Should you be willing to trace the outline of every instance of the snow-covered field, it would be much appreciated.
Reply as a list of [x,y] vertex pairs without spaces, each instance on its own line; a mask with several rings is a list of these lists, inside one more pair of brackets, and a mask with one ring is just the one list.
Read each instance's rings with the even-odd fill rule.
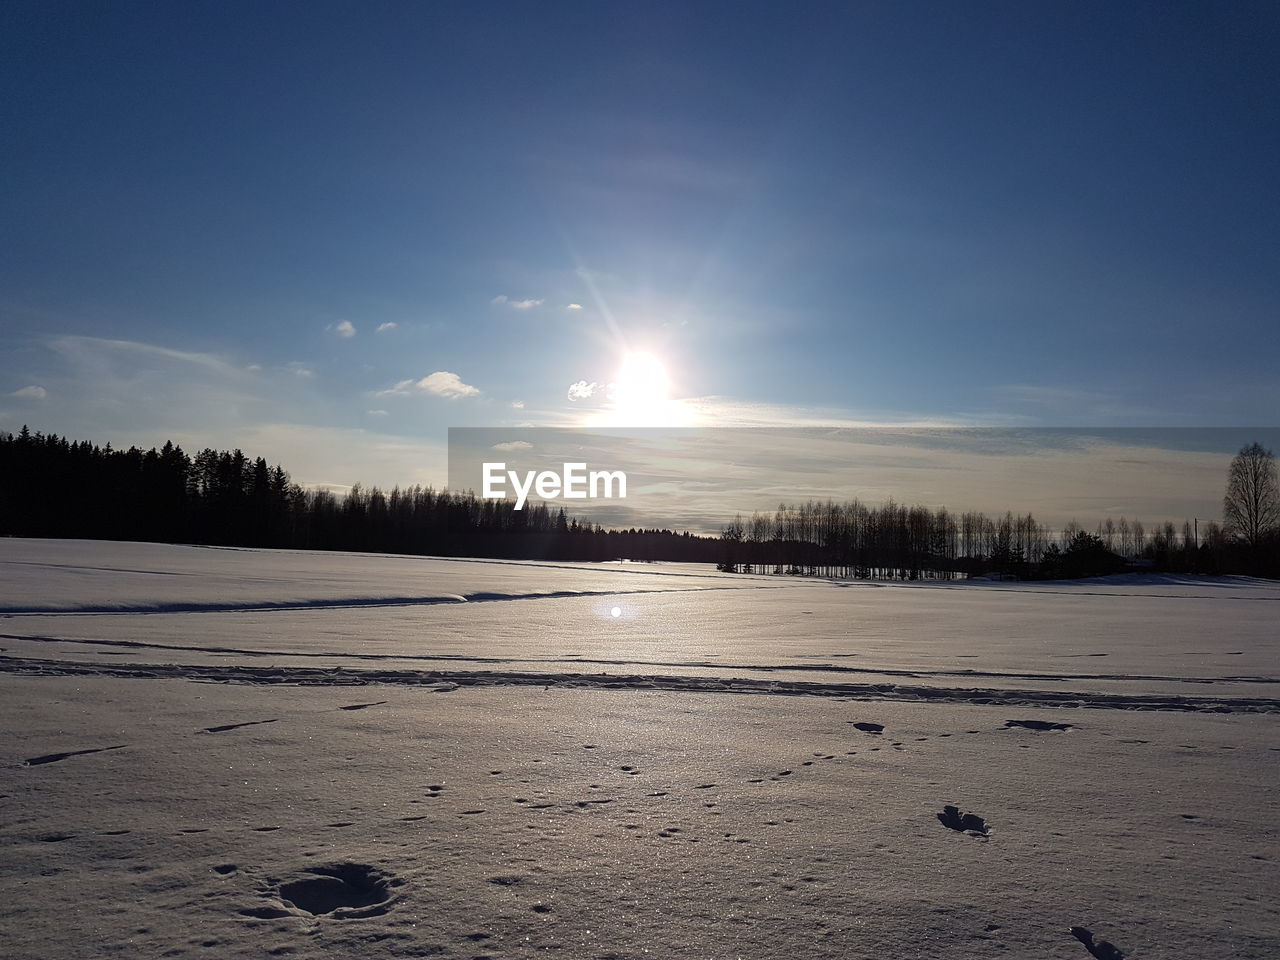
[[1280,958],[1280,654],[1280,584],[1263,581],[1141,577],[1049,584],[868,584],[725,575],[690,565],[524,563],[83,542],[0,540],[0,955],[16,957],[504,957],[546,952],[569,958],[1089,958],[1070,927],[1085,927],[1132,959]]

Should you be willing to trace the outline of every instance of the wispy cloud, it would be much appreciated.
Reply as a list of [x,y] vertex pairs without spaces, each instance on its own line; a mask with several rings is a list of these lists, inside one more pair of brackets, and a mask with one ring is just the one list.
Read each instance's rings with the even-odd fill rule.
[[[444,483],[446,458],[443,442],[396,436],[372,428],[395,422],[395,417],[363,416],[368,403],[356,407],[327,389],[300,364],[263,364],[260,371],[249,370],[246,357],[180,350],[143,342],[58,334],[42,341],[49,353],[35,360],[44,368],[28,375],[48,393],[42,400],[39,427],[46,431],[126,448],[134,444],[144,449],[171,440],[191,453],[207,447],[243,450],[282,464],[299,484],[410,484],[439,485]],[[1,394],[8,410],[0,410],[0,428],[15,432],[30,415],[31,399],[13,399]]]
[[567,397],[568,400],[573,401],[587,399],[593,396],[600,387],[599,383],[580,380],[568,386]]
[[41,422],[47,429],[98,441],[161,442],[183,430],[205,429],[220,436],[232,432],[221,428],[252,422],[264,416],[289,417],[297,398],[299,407],[314,407],[313,398],[299,396],[310,391],[291,376],[266,377],[246,369],[244,359],[180,350],[132,341],[64,335],[44,340],[48,353],[42,360]]
[[491,449],[506,452],[512,452],[529,450],[533,449],[534,445],[527,441],[518,440],[512,441],[502,442],[492,445]]
[[544,299],[539,298],[517,299],[512,299],[505,295],[498,295],[489,302],[494,305],[504,305],[519,310],[528,310],[539,306],[544,303]]
[[1091,425],[1098,423],[1127,423],[1152,422],[1154,412],[1108,391],[1084,389],[1074,387],[1040,384],[1008,384],[993,387],[991,391],[1005,403],[1011,400],[1018,405],[1031,408],[1037,417],[1066,423],[1083,421]]
[[940,415],[921,414],[917,412],[880,409],[874,410],[853,410],[845,408],[761,403],[720,396],[687,397],[677,402],[687,415],[687,425],[750,427],[824,427],[847,428],[878,427],[950,427],[1009,426],[1018,424],[1017,418],[956,412]]
[[12,392],[11,397],[27,399],[44,399],[48,396],[48,392],[44,387],[37,385],[28,385]]
[[375,332],[380,333],[392,331],[398,327],[397,322],[384,322],[377,327]]
[[392,387],[379,391],[374,395],[378,397],[395,396],[406,396],[411,393],[416,385],[415,381],[411,379],[406,379],[398,382]]
[[381,417],[388,416],[388,411],[381,409],[371,409],[366,411],[367,416]]
[[238,372],[236,367],[217,355],[197,352],[183,351],[141,342],[83,336],[66,335],[52,338],[48,343],[49,348],[65,359],[87,362],[113,354],[132,355],[136,359],[169,360],[192,364],[214,373],[233,374]]
[[523,409],[525,406],[525,402],[522,400],[513,400],[510,404],[512,408],[517,409]]
[[354,337],[357,331],[354,325],[348,320],[344,320],[334,324],[330,324],[326,329],[335,333],[340,337],[345,339]]
[[569,303],[566,307],[567,310],[576,311],[583,310],[583,305],[576,303]]

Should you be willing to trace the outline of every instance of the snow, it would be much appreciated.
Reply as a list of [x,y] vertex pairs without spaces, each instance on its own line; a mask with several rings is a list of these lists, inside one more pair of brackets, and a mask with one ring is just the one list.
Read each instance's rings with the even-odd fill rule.
[[[1280,957],[1280,911],[1274,900],[1280,816],[1280,703],[1276,648],[1280,585],[1264,581],[1138,576],[1072,583],[864,584],[734,576],[680,564],[543,564],[64,541],[0,541],[0,909],[6,957],[513,957],[930,957],[1089,960],[1070,927],[1086,927],[1134,960]],[[988,836],[951,830],[937,817],[949,804],[986,821]]]
[[516,561],[456,560],[388,555],[252,549],[65,540],[0,540],[0,561],[6,575],[0,589],[0,612],[180,612],[291,607],[317,607],[446,603],[558,593],[587,594],[610,591],[620,584],[630,591],[670,585],[674,576],[683,589],[722,585],[721,575],[699,568],[693,571],[664,566],[659,580],[646,564],[563,564]]

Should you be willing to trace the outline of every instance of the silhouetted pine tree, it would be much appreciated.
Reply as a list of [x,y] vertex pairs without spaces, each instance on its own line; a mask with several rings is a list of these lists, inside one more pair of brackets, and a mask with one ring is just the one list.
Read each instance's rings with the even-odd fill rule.
[[712,562],[718,550],[717,540],[664,530],[607,531],[536,503],[516,512],[513,503],[417,486],[388,492],[355,484],[343,497],[323,489],[307,490],[291,481],[286,471],[261,457],[250,459],[241,451],[202,450],[191,458],[170,441],[158,450],[117,450],[30,431],[25,425],[16,436],[0,432],[0,536],[64,537],[465,556],[575,560],[652,559]]

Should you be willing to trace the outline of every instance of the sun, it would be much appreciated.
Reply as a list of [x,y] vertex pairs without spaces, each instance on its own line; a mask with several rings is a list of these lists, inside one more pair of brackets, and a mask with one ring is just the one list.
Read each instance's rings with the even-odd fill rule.
[[613,385],[612,398],[615,409],[621,414],[634,414],[645,420],[668,401],[671,385],[665,366],[655,355],[645,352],[628,352],[624,357]]
[[682,427],[692,425],[693,418],[686,402],[672,397],[676,390],[665,362],[656,353],[635,350],[623,353],[617,370],[607,389],[607,402],[588,418],[587,425],[614,428]]

